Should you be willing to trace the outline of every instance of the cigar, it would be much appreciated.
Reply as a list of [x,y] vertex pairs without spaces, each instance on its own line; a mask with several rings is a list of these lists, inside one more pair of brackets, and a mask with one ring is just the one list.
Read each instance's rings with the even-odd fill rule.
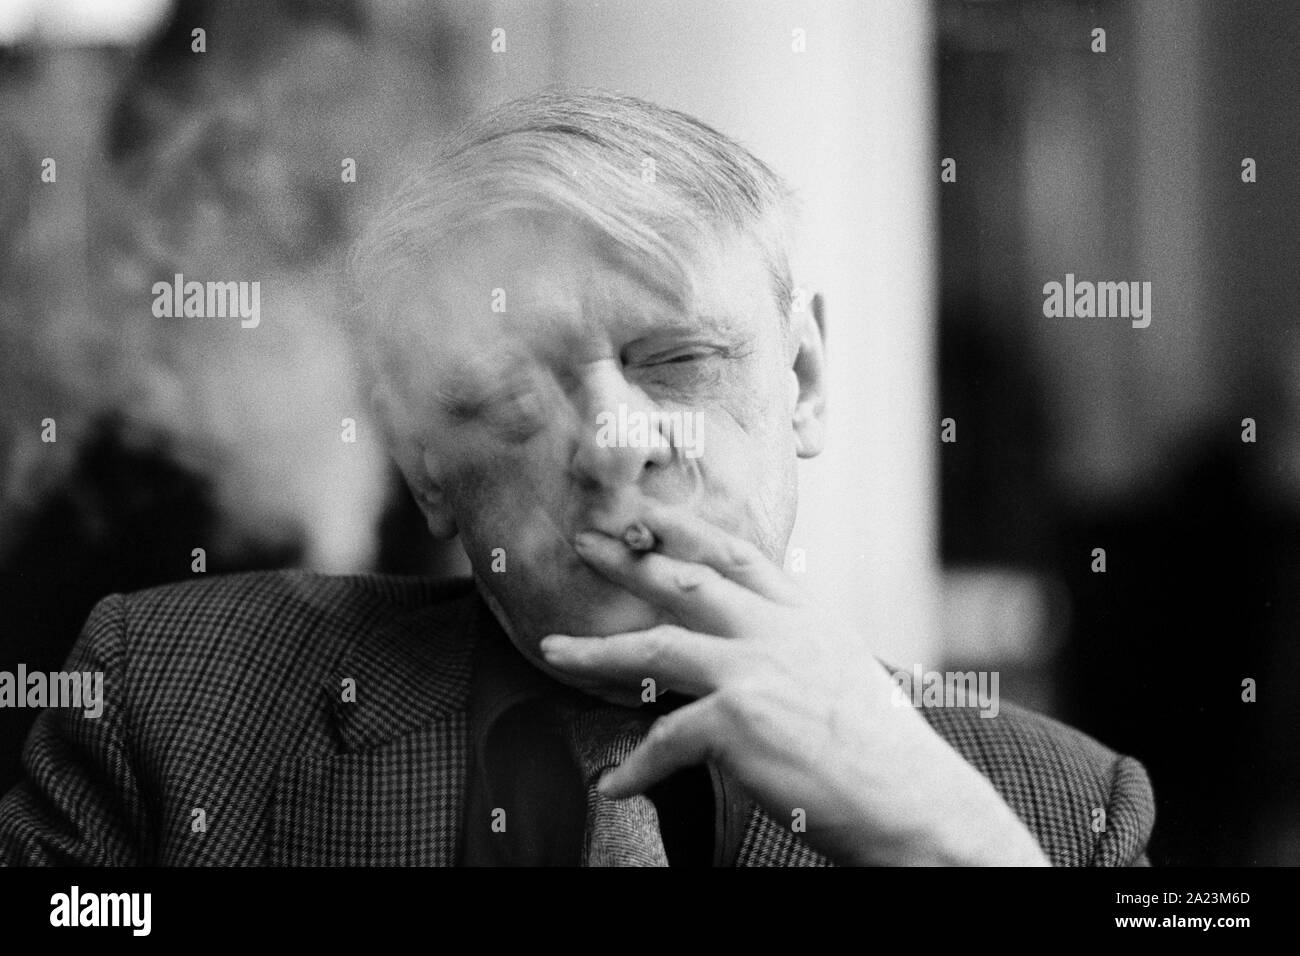
[[642,522],[635,522],[628,526],[623,535],[624,542],[632,551],[648,551],[653,549],[657,543],[654,535]]

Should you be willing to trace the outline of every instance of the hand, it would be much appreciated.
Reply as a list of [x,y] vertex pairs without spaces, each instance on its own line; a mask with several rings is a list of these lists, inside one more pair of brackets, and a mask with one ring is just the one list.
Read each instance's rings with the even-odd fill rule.
[[636,751],[601,781],[601,789],[615,799],[636,794],[683,767],[711,760],[735,777],[777,822],[791,824],[803,814],[806,843],[841,864],[1048,864],[1039,846],[989,782],[941,739],[909,704],[900,705],[894,682],[857,633],[807,605],[795,583],[754,546],[675,508],[652,506],[640,518],[660,541],[662,551],[635,553],[621,540],[592,531],[578,536],[574,546],[593,569],[669,613],[677,624],[599,638],[550,635],[540,643],[546,661],[581,687],[617,703],[638,700],[644,678],[653,678],[659,694],[671,689],[696,699],[659,719]]

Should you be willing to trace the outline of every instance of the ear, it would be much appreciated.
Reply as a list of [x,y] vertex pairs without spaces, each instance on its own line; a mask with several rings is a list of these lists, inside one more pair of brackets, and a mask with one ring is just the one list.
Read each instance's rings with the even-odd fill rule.
[[433,537],[447,539],[454,537],[458,530],[453,513],[447,505],[441,486],[435,476],[438,472],[436,459],[420,437],[407,406],[386,382],[375,386],[371,394],[372,410],[381,427],[385,443],[426,520],[429,529]]
[[826,406],[826,372],[824,307],[822,295],[813,295],[811,312],[798,313],[797,346],[792,369],[797,391],[792,420],[797,454],[802,458],[813,458],[822,452],[825,442]]

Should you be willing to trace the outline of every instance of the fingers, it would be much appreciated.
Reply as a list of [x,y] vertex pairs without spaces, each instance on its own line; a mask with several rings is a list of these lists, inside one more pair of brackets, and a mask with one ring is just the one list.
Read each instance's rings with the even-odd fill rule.
[[711,698],[705,698],[682,707],[656,721],[644,741],[616,768],[604,775],[598,787],[609,798],[620,799],[640,793],[679,770],[717,757],[713,741],[719,739],[722,731],[720,718]]
[[697,697],[711,693],[724,680],[738,672],[742,660],[735,647],[728,642],[670,625],[665,625],[645,631],[625,633],[602,638],[552,635],[543,639],[539,646],[547,663],[587,686],[640,685],[647,677],[655,680],[656,695],[670,690]]
[[729,580],[779,603],[794,605],[800,603],[802,594],[793,581],[754,544],[713,525],[681,508],[650,502],[643,509],[643,522],[662,543],[662,552],[669,556],[710,567]]
[[652,604],[670,612],[676,620],[693,629],[725,637],[742,636],[753,629],[755,620],[763,620],[771,606],[764,598],[706,566],[656,552],[634,552],[623,541],[595,532],[585,532],[575,537],[574,546],[578,554],[599,573]]

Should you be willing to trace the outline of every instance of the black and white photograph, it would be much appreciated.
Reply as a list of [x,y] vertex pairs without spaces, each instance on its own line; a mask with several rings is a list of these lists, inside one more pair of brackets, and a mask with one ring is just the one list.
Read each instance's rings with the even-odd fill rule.
[[[1264,925],[1254,881],[1300,861],[1300,4],[1267,0],[0,0],[0,854],[3,927],[80,940],[202,938],[180,888],[201,885],[208,899],[419,885],[517,893],[712,896],[732,881],[708,876],[587,880],[587,867],[823,868],[823,877],[785,875],[766,891],[835,898],[924,915],[967,893],[1022,894],[1017,921],[1056,913],[1053,933],[1245,941]],[[565,869],[547,878],[436,875],[434,868]],[[1087,877],[1028,872],[1038,867],[1107,870]]]

